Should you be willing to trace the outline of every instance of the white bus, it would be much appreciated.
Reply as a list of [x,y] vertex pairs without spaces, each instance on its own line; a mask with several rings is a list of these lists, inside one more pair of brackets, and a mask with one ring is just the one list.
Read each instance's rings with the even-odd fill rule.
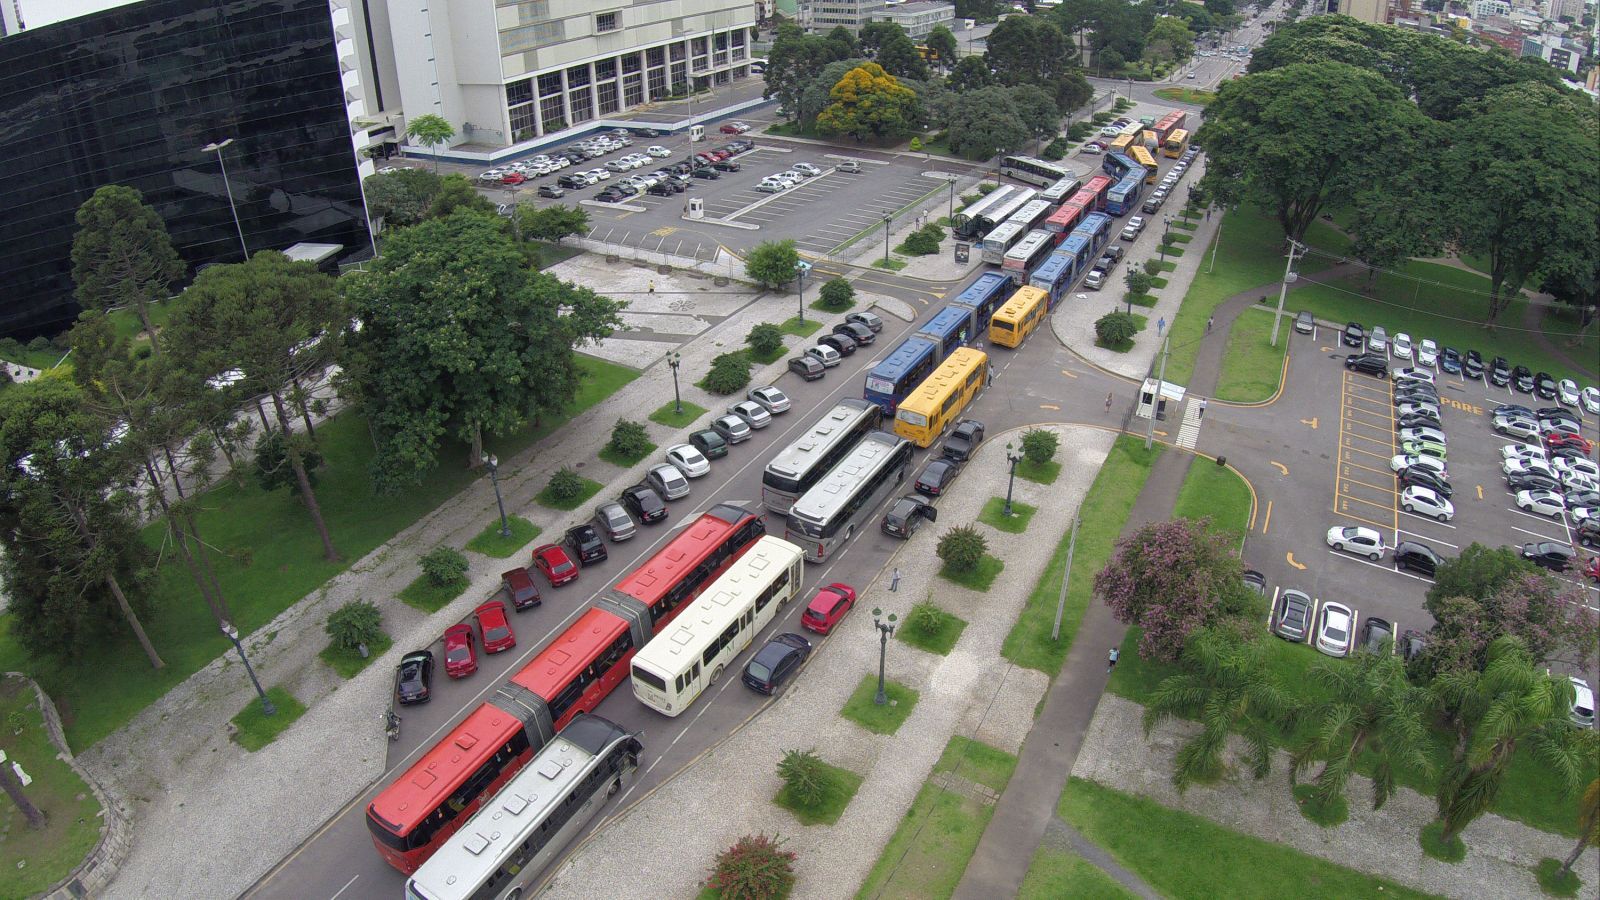
[[787,517],[785,538],[805,550],[807,560],[818,563],[825,561],[829,554],[847,542],[884,499],[904,482],[911,463],[912,443],[898,436],[879,431],[867,435],[839,465],[794,504]]
[[1056,234],[1042,230],[1035,230],[1027,234],[1005,254],[1001,264],[1002,270],[1013,273],[1019,283],[1026,284],[1033,271],[1054,251]]
[[1075,177],[1066,177],[1060,179],[1039,193],[1039,198],[1057,206],[1064,202],[1076,192],[1080,184],[1080,180]]
[[1025,205],[1005,221],[1009,223],[1022,224],[1027,231],[1043,227],[1043,222],[1054,210],[1052,204],[1041,198],[1036,198]]
[[640,702],[670,717],[683,712],[711,685],[774,617],[779,609],[799,591],[803,574],[803,550],[789,542],[769,535],[763,537],[673,620],[669,627],[646,644],[631,660],[632,688]]
[[983,218],[990,223],[990,228],[996,227],[1008,220],[1019,211],[1037,198],[1038,192],[1030,188],[1020,188],[1008,196],[1005,201],[996,205],[983,214]]
[[1059,180],[1075,176],[1073,171],[1061,165],[1026,156],[1006,156],[1001,160],[1000,171],[1002,175],[1035,184],[1041,187],[1050,187]]
[[528,894],[537,875],[560,854],[613,794],[634,776],[642,746],[635,735],[608,720],[592,714],[579,714],[406,880],[406,900],[506,900]]
[[981,244],[981,258],[984,263],[1000,265],[1008,252],[1017,244],[1028,231],[1021,223],[1007,222],[998,226],[985,237]]
[[973,202],[956,214],[952,222],[953,228],[957,237],[968,240],[980,237],[1001,220],[988,217],[988,212],[993,208],[1003,203],[1014,193],[1022,189],[1007,185],[1001,185]]
[[823,477],[864,435],[877,428],[881,417],[881,409],[877,404],[854,398],[842,400],[820,419],[809,431],[778,454],[765,468],[762,479],[762,503],[767,510],[785,516],[793,503]]

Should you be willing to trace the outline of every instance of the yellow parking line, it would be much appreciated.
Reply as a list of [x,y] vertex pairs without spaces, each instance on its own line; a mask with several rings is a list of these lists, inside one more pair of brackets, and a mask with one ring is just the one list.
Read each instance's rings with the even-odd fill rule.
[[1270,526],[1270,519],[1273,505],[1273,501],[1269,500],[1266,508],[1262,531],[1263,535],[1267,533]]
[[1346,432],[1346,436],[1350,438],[1369,442],[1387,447],[1392,447],[1392,437],[1387,436],[1381,439],[1351,432]]
[[1384,485],[1377,485],[1358,480],[1349,476],[1344,476],[1343,481],[1348,484],[1354,484],[1380,491],[1392,492],[1392,487]]
[[[1390,435],[1391,459],[1396,449],[1394,442],[1394,418],[1393,393],[1393,382],[1386,380],[1384,384],[1385,390],[1389,397],[1389,402],[1386,407],[1390,423],[1389,435]],[[1391,521],[1390,528],[1392,532],[1398,532],[1398,498],[1391,484],[1390,489],[1390,504],[1389,508]]]
[[1381,453],[1345,444],[1344,451],[1348,453],[1356,453],[1375,458],[1384,460],[1388,460],[1392,459],[1393,453]]
[[1357,462],[1345,460],[1341,464],[1366,471],[1386,475],[1393,475],[1392,471],[1386,468],[1382,469],[1375,468],[1363,465]]

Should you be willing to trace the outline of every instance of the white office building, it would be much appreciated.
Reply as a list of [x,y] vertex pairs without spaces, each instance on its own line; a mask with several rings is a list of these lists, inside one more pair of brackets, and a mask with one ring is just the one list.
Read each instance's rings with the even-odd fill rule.
[[858,34],[862,26],[870,22],[884,19],[887,6],[884,0],[800,0],[800,24],[809,31],[825,33],[841,25],[851,32]]
[[955,19],[954,4],[930,0],[918,0],[912,2],[887,5],[875,18],[890,21],[900,25],[914,43],[922,44],[935,26],[942,25],[950,29]]

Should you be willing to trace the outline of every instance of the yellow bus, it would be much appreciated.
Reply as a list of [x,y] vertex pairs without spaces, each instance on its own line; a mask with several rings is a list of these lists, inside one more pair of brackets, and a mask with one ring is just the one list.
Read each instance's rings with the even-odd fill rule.
[[895,414],[894,433],[922,448],[926,448],[936,441],[946,427],[957,420],[965,408],[986,386],[989,366],[987,353],[966,347],[956,350],[926,379],[902,400]]
[[1187,148],[1189,140],[1189,134],[1187,130],[1181,129],[1175,129],[1168,136],[1163,151],[1165,156],[1172,158],[1179,158]]
[[1145,184],[1155,184],[1159,178],[1158,167],[1154,157],[1145,147],[1136,145],[1130,148],[1129,156],[1145,168],[1147,174],[1145,180]]
[[1132,144],[1135,136],[1128,134],[1123,134],[1113,139],[1106,152],[1108,153],[1127,153],[1129,148]]
[[1011,348],[1018,348],[1044,319],[1048,309],[1048,291],[1032,286],[1026,286],[1017,290],[1005,304],[992,315],[989,332],[989,340],[994,344]]

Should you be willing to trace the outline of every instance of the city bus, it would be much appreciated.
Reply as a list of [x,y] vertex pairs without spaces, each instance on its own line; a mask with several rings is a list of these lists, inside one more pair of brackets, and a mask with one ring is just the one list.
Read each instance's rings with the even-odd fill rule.
[[1086,217],[1073,233],[1085,236],[1089,239],[1090,253],[1097,255],[1112,238],[1112,229],[1115,220],[1109,215],[1102,213],[1094,213]]
[[[762,503],[767,510],[780,515],[785,514],[794,501],[818,481],[867,433],[877,428],[883,413],[879,406],[872,402],[850,398],[841,400],[806,433],[780,452],[765,468],[762,478]],[[868,375],[869,391],[873,377]]]
[[1025,283],[1036,268],[1041,265],[1055,248],[1055,234],[1042,230],[1036,230],[1029,233],[1006,254],[1002,264],[1002,270],[1013,274],[1020,283]]
[[633,693],[640,702],[671,718],[685,711],[709,685],[719,681],[725,670],[774,616],[801,588],[804,552],[792,543],[770,535],[762,538],[680,615],[669,629],[652,639],[631,661]]
[[1077,225],[1089,208],[1075,195],[1044,220],[1043,229],[1055,234],[1066,234],[1071,232]]
[[1000,266],[1006,254],[1028,231],[1020,224],[1008,221],[997,226],[984,237],[981,244],[981,258],[984,263]]
[[[997,308],[1005,302],[1014,286],[1013,280],[1007,274],[988,272],[982,274],[951,302],[973,308],[976,322],[986,322]],[[942,362],[942,357],[935,362]],[[912,385],[920,383],[920,379]]]
[[1108,192],[1106,212],[1113,216],[1120,216],[1131,212],[1138,208],[1143,182],[1143,171],[1129,173],[1113,188]]
[[1068,202],[1081,203],[1087,211],[1095,211],[1102,210],[1105,205],[1107,192],[1115,183],[1116,179],[1104,174],[1100,174],[1089,179],[1084,185]]
[[1002,159],[1000,167],[1001,175],[1037,185],[1042,188],[1050,187],[1059,180],[1074,177],[1074,173],[1062,165],[1024,156],[1007,156]]
[[1068,236],[1059,246],[1053,256],[1066,256],[1072,262],[1066,279],[1069,286],[1080,276],[1087,271],[1089,266],[1097,258],[1093,251],[1089,237],[1079,232]]
[[1073,269],[1073,257],[1058,251],[1050,254],[1046,259],[1032,274],[1029,281],[1030,285],[1045,291],[1049,301],[1049,308],[1054,309],[1065,294],[1071,283],[1070,279]]
[[536,752],[580,714],[591,712],[625,677],[631,655],[765,533],[764,518],[733,504],[718,504],[687,526],[644,563],[598,595],[589,608],[368,804],[366,821],[377,851],[390,864],[407,875],[416,871],[490,796],[526,765]]
[[532,888],[532,882],[587,825],[606,802],[634,778],[643,745],[633,733],[597,715],[579,716],[538,752],[537,756],[493,795],[473,817],[406,881],[406,900],[484,900],[520,897]]
[[1163,146],[1174,131],[1185,128],[1186,113],[1180,110],[1175,110],[1166,114],[1150,127],[1158,146]]
[[931,341],[914,336],[904,340],[881,361],[872,368],[865,377],[864,399],[878,406],[885,415],[892,416],[901,399],[923,380],[942,359],[940,349]]
[[1078,189],[1079,181],[1076,177],[1066,177],[1061,179],[1039,192],[1039,198],[1053,205],[1058,205],[1063,202]]
[[[807,560],[817,563],[824,562],[832,552],[847,543],[859,528],[866,526],[876,507],[903,484],[912,462],[912,444],[905,439],[882,431],[869,433],[844,460],[821,482],[795,503],[788,514],[785,532],[785,539],[802,548]],[[964,349],[956,353],[977,352]]]
[[1113,153],[1109,152],[1103,157],[1102,166],[1103,172],[1112,179],[1113,186],[1132,171],[1138,164],[1125,152]]
[[1130,140],[1130,144],[1139,143],[1138,138],[1145,129],[1146,125],[1138,121],[1132,121],[1122,127],[1118,137],[1127,136]]
[[1014,193],[1024,189],[1003,185],[976,200],[958,213],[952,221],[953,231],[957,237],[966,240],[981,238],[986,232],[994,227],[995,220],[985,217],[989,211],[1005,201]]
[[1143,146],[1136,146],[1130,149],[1130,156],[1145,169],[1145,184],[1155,184],[1159,179],[1159,173],[1158,166],[1152,153]]
[[1134,143],[1136,134],[1130,134],[1124,133],[1113,139],[1105,152],[1108,157],[1114,154],[1120,154],[1126,156],[1129,150]]
[[947,426],[953,423],[987,383],[988,357],[984,352],[971,348],[962,348],[951,354],[928,378],[903,400],[896,413],[894,432],[919,447],[926,448],[936,441]]
[[1017,188],[1003,201],[995,205],[983,214],[982,218],[988,223],[985,232],[993,229],[1008,220],[1025,206],[1037,198],[1037,191],[1030,188]]
[[957,349],[965,346],[975,335],[980,322],[975,319],[973,308],[963,304],[949,303],[917,331],[917,337],[934,343],[938,349],[937,355],[941,361]]
[[1025,231],[1038,228],[1052,212],[1053,208],[1052,204],[1042,199],[1037,198],[1028,203],[1007,219],[1005,223],[1023,224]]
[[1018,348],[1044,319],[1048,309],[1048,294],[1040,288],[1029,286],[1019,289],[1005,305],[991,319],[989,338],[991,343],[1010,348]]
[[1164,155],[1170,158],[1180,158],[1187,148],[1189,141],[1189,132],[1181,128],[1173,130],[1166,140],[1163,150]]

